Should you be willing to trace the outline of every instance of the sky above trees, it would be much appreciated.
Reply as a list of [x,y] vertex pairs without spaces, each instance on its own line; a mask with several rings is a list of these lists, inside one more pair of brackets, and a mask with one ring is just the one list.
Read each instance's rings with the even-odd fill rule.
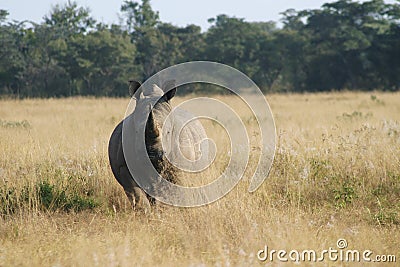
[[[201,27],[204,32],[210,25],[206,20],[221,14],[243,18],[247,21],[267,21],[272,20],[277,22],[283,17],[279,14],[290,8],[299,10],[320,8],[322,4],[329,2],[335,2],[328,0],[282,0],[278,1],[264,0],[247,0],[245,1],[217,0],[187,1],[183,0],[152,0],[151,3],[154,10],[159,11],[161,20],[179,26],[185,26],[189,24],[195,24]],[[68,2],[60,0],[42,0],[38,1],[24,0],[9,0],[2,3],[1,8],[9,11],[10,15],[9,18],[20,21],[25,20],[31,20],[35,22],[41,22],[45,14],[49,14],[53,5]],[[77,0],[79,6],[89,7],[91,14],[95,19],[109,24],[114,23],[118,24],[118,14],[120,14],[120,7],[124,1],[120,0],[102,1],[94,0]],[[386,0],[385,3],[395,3],[397,0]]]

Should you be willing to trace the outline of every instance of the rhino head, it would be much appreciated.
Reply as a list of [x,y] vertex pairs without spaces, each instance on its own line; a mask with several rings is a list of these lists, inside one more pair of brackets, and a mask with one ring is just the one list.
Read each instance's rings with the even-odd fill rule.
[[142,140],[139,132],[145,123],[145,137],[146,151],[136,151],[137,154],[143,155],[147,154],[158,173],[165,173],[165,177],[170,181],[175,182],[172,174],[166,174],[165,172],[169,169],[168,159],[166,161],[166,154],[170,154],[172,148],[170,144],[172,143],[172,130],[173,126],[170,120],[166,120],[172,109],[170,101],[174,96],[176,92],[175,84],[174,81],[169,81],[163,84],[162,89],[155,84],[149,87],[138,87],[142,89],[133,92],[133,96],[136,100],[136,104],[133,114],[133,126],[136,133],[134,143],[136,148],[140,147],[139,144]]

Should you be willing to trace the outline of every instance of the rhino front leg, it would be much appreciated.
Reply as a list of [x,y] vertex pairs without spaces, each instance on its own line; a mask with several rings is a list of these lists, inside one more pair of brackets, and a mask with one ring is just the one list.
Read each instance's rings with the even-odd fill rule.
[[149,212],[151,209],[150,203],[144,191],[139,187],[133,187],[133,188],[129,190],[125,190],[125,192],[133,208],[137,211],[141,211],[145,213]]
[[145,192],[139,187],[130,174],[129,169],[125,166],[124,166],[120,168],[120,177],[119,181],[122,186],[123,186],[125,193],[127,196],[134,210],[142,211],[146,212],[145,213],[150,211],[150,204]]

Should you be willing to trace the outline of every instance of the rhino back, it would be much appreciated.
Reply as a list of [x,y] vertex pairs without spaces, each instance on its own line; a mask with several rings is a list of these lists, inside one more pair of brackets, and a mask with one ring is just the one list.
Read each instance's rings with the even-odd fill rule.
[[197,118],[196,120],[194,115],[187,111],[182,109],[174,109],[174,139],[179,146],[181,151],[186,158],[190,160],[195,160],[197,159],[201,149],[206,150],[202,152],[207,152],[208,147],[200,147],[203,140],[207,139],[206,131],[200,121]]

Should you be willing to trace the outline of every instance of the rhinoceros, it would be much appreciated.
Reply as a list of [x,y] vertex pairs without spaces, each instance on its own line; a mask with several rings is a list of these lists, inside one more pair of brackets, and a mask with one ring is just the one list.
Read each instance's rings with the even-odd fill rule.
[[[179,184],[176,164],[182,157],[191,162],[195,162],[202,156],[206,156],[207,147],[204,147],[204,142],[207,138],[206,132],[198,119],[187,124],[194,116],[184,110],[173,110],[170,101],[174,97],[176,90],[173,81],[168,81],[162,85],[163,90],[156,84],[149,88],[141,86],[139,82],[131,81],[129,89],[133,99],[137,101],[134,111],[116,126],[110,138],[108,151],[111,168],[116,179],[123,188],[134,210],[150,211],[151,205],[156,203],[152,197],[145,193],[132,176],[126,162],[122,140],[123,122],[133,123],[133,128],[138,128],[139,125],[145,123],[145,144],[147,152],[139,151],[135,151],[137,157],[148,157],[156,170],[160,174],[171,183]],[[134,134],[126,138],[133,138],[132,145],[139,137]],[[154,106],[149,105],[154,98],[159,99]],[[167,116],[169,123],[166,123]],[[148,118],[145,114],[149,113]]]

